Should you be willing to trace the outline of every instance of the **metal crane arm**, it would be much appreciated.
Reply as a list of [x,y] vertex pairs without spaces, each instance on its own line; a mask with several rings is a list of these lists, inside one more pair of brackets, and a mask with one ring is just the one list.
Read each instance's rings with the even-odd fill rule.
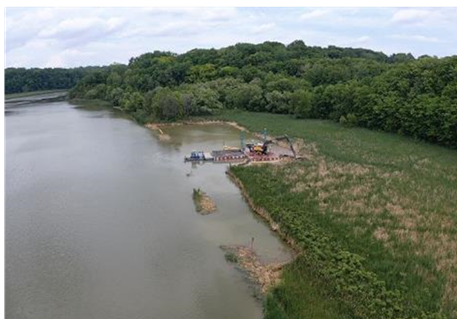
[[275,139],[265,141],[263,145],[264,147],[268,147],[266,146],[275,142],[282,141],[284,140],[288,142],[291,150],[295,159],[296,157],[297,159],[297,155],[293,146],[292,142],[289,137],[290,136],[284,135],[283,136],[279,136],[274,138]]

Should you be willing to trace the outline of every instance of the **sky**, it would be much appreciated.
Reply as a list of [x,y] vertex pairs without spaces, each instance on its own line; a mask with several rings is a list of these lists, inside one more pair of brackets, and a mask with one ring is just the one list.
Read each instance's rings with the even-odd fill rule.
[[195,48],[219,48],[241,42],[258,43],[266,41],[277,41],[286,44],[300,39],[310,46],[334,46],[367,48],[388,54],[405,52],[418,56],[426,54],[438,57],[457,54],[457,8],[233,8],[227,7],[187,8],[183,7],[173,8],[109,8],[6,8],[6,54],[5,67],[74,67],[90,65],[107,65],[111,63],[128,63],[129,58],[156,50],[182,53]]

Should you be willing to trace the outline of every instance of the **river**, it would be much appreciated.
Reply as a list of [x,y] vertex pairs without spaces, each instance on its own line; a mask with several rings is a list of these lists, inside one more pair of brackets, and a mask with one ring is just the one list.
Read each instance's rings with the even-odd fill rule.
[[[193,165],[183,162],[183,156],[194,149],[217,149],[224,145],[239,145],[239,132],[233,128],[221,125],[177,126],[168,129],[171,141],[159,141],[151,131],[115,114],[104,106],[72,104],[66,101],[42,102],[5,104],[5,318],[262,318],[262,304],[253,295],[253,289],[239,270],[226,260],[219,246],[227,244],[249,244],[253,236],[256,249],[264,261],[284,259],[290,255],[288,249],[261,219],[252,213],[237,188],[225,175],[226,164]],[[205,216],[196,213],[192,198],[192,188],[201,188],[215,200],[219,211]]]

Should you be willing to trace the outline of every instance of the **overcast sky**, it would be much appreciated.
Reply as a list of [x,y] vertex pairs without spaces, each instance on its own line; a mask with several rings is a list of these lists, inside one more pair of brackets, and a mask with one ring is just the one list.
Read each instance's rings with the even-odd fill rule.
[[6,67],[72,67],[90,65],[106,65],[114,62],[127,63],[130,58],[149,51],[160,50],[181,53],[194,48],[218,48],[241,42],[259,43],[268,40],[287,44],[298,39],[304,40],[307,45],[355,47],[369,48],[387,53],[409,52],[416,56],[425,54],[441,56],[457,54],[457,10],[453,8],[231,8],[219,8],[6,8]]

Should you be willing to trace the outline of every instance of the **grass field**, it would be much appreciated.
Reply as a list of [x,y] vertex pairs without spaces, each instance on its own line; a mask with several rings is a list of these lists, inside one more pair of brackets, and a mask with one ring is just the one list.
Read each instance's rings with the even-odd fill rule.
[[260,132],[266,127],[272,136],[286,134],[302,142],[301,153],[309,159],[289,164],[248,167],[232,167],[231,172],[241,180],[247,193],[256,205],[265,209],[280,226],[282,231],[296,242],[303,253],[285,269],[282,283],[270,292],[265,305],[265,317],[456,317],[457,233],[457,151],[411,140],[405,137],[355,128],[346,128],[328,121],[300,120],[281,115],[226,111],[217,118],[237,122],[251,131]]

